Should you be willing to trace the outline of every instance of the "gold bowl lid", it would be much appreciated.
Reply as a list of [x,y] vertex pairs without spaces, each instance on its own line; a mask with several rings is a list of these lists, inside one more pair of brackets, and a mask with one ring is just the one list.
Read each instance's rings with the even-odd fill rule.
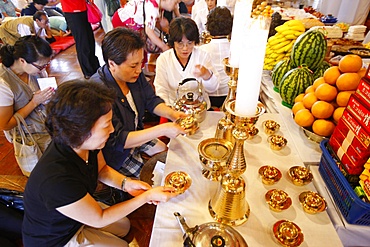
[[273,120],[267,120],[263,122],[263,125],[265,133],[270,135],[273,134],[280,129],[280,124]]
[[325,199],[322,196],[315,192],[311,191],[304,191],[306,192],[302,192],[299,196],[299,200],[305,212],[312,214],[313,214],[325,211],[327,206]]
[[309,183],[313,180],[313,176],[310,170],[305,167],[301,166],[294,166],[289,169],[288,174],[294,184],[300,186],[305,185]]
[[304,240],[304,236],[299,226],[297,225],[293,222],[285,220],[280,220],[273,225],[273,232],[274,236],[279,243],[283,246],[288,247],[297,247],[301,245]]
[[191,185],[192,181],[189,175],[186,173],[182,171],[175,171],[170,173],[165,177],[164,184],[167,187],[174,187],[176,192],[180,193],[184,193]]
[[271,210],[278,212],[287,209],[291,206],[292,202],[291,198],[289,196],[285,191],[277,189],[271,189],[273,190],[269,190],[265,195],[265,199]]
[[271,166],[262,166],[261,168],[260,166],[259,172],[258,170],[260,177],[261,175],[262,181],[263,183],[269,185],[273,184],[277,182],[281,179],[282,175],[280,171],[280,170],[275,167]]
[[270,144],[270,148],[274,150],[280,150],[286,146],[288,141],[287,140],[286,138],[280,135],[270,135],[267,140],[268,140],[269,144]]

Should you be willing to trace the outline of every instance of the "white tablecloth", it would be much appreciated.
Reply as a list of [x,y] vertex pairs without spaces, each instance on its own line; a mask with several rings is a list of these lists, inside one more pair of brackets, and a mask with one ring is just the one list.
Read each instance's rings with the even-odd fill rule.
[[281,104],[281,98],[279,94],[273,90],[273,85],[269,71],[264,71],[262,78],[261,91],[261,96],[264,104],[268,106],[271,112],[276,112],[280,114],[285,125],[289,127],[288,131],[293,138],[291,140],[297,148],[298,153],[300,157],[304,164],[308,165],[319,164],[322,152],[321,151],[318,143],[308,140],[301,128],[295,123],[293,118],[291,109],[286,107]]
[[[314,215],[306,214],[301,207],[298,197],[301,192],[315,189],[312,183],[305,186],[294,186],[288,178],[287,173],[290,167],[303,164],[292,141],[292,137],[289,133],[279,114],[263,114],[256,125],[261,131],[254,139],[246,141],[244,147],[247,165],[247,169],[243,176],[247,184],[246,195],[251,211],[249,219],[245,224],[235,227],[244,237],[249,246],[281,246],[273,240],[272,227],[274,223],[282,219],[290,220],[296,223],[302,230],[304,234],[304,241],[301,246],[307,247],[326,246],[343,246],[326,212]],[[187,224],[191,227],[204,223],[214,221],[208,212],[208,202],[217,189],[218,183],[207,180],[201,174],[202,167],[198,157],[197,146],[203,140],[214,136],[217,120],[221,118],[223,113],[207,112],[207,117],[200,125],[200,129],[195,135],[188,137],[180,136],[170,141],[164,176],[173,171],[181,170],[189,174],[192,179],[192,185],[185,193],[167,202],[158,205],[154,222],[150,245],[152,247],[165,247],[182,246],[182,233],[173,213],[178,212],[186,218]],[[288,145],[282,151],[272,151],[267,142],[267,136],[263,131],[261,124],[266,119],[272,119],[281,124],[280,133],[288,139]],[[270,210],[264,199],[265,193],[272,188],[282,189],[288,193],[292,199],[292,207],[282,212],[274,212]],[[258,174],[258,169],[264,165],[272,165],[281,170],[283,176],[277,184],[268,186],[263,184]]]

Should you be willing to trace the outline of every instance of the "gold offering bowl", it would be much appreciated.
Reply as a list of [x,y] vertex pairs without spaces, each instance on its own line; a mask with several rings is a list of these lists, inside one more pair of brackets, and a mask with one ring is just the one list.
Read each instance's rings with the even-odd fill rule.
[[165,179],[164,184],[167,187],[174,187],[176,192],[180,193],[184,193],[191,185],[192,181],[189,175],[186,173],[182,171],[175,171],[168,174]]
[[290,221],[285,220],[281,220],[277,222],[276,222],[273,227],[273,232],[274,236],[280,244],[286,247],[296,247],[300,245],[303,242],[304,238],[303,234],[301,230],[298,225]]
[[320,195],[318,193],[310,191],[304,191],[306,192],[302,192],[299,196],[299,200],[303,207],[304,211],[310,214],[314,214],[325,211],[325,210],[327,206],[325,199]]
[[270,148],[273,150],[280,150],[284,148],[287,144],[287,139],[280,135],[270,135],[267,140],[270,145]]
[[226,171],[226,163],[231,153],[233,147],[232,143],[228,141],[223,139],[210,138],[206,139],[199,143],[198,148],[199,157],[201,162],[203,166],[202,173],[204,177],[212,181],[220,181],[222,177]]
[[273,190],[269,190],[265,195],[265,199],[271,210],[278,212],[287,209],[291,206],[292,202],[291,198],[289,196],[285,191],[277,189],[271,189]]
[[188,116],[184,118],[179,118],[174,122],[178,124],[187,131],[187,135],[192,135],[196,133],[196,132],[199,128],[199,124],[197,120],[192,116]]
[[282,175],[280,171],[276,168],[272,166],[262,166],[259,170],[258,172],[262,179],[262,182],[267,185],[271,185],[277,182],[281,179]]
[[309,183],[313,180],[313,176],[310,170],[305,167],[301,166],[294,166],[289,169],[288,174],[294,184],[300,186],[305,185]]
[[280,126],[276,121],[272,120],[267,120],[263,122],[263,124],[264,130],[267,135],[271,135],[278,131],[280,128]]

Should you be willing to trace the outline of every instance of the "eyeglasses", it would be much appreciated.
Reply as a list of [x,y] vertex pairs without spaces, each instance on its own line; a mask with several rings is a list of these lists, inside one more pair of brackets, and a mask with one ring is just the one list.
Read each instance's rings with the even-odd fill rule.
[[185,43],[181,41],[182,42],[175,42],[175,43],[179,49],[181,49],[185,47],[185,44],[187,47],[191,47],[195,45],[195,41],[189,41]]
[[33,65],[33,66],[41,71],[47,67],[50,63],[52,61],[49,61],[49,62],[43,65],[41,65],[41,66],[36,64],[32,62],[29,64]]

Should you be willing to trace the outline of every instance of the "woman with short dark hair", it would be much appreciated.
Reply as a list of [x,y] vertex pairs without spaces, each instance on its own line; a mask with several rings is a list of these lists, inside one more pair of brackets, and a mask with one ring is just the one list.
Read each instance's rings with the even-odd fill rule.
[[[219,84],[217,79],[218,73],[214,68],[210,55],[196,46],[199,42],[199,34],[198,29],[195,23],[191,18],[180,17],[175,19],[171,22],[169,32],[170,36],[169,43],[171,45],[172,49],[162,53],[158,58],[156,62],[156,74],[154,84],[156,90],[156,94],[164,100],[167,105],[173,106],[177,98],[176,92],[180,82],[187,78],[195,78],[201,81],[203,86],[203,93],[209,109],[210,105],[208,94],[217,90]],[[190,83],[194,84],[194,81],[187,83],[190,89],[193,87]]]
[[[115,91],[99,83],[74,80],[61,84],[47,106],[47,115],[46,126],[53,139],[49,147],[39,161],[28,180],[24,194],[24,202],[25,212],[22,229],[23,241],[24,246],[128,246],[127,242],[122,239],[129,231],[130,223],[126,216],[139,207],[146,203],[158,204],[178,195],[173,188],[161,187],[151,188],[149,184],[138,180],[132,180],[116,171],[107,165],[100,151],[104,146],[109,136],[114,130],[112,123],[112,106],[115,96]],[[109,206],[98,203],[92,196],[96,189],[98,181],[110,186],[130,193],[135,198]]]
[[165,105],[162,99],[155,95],[152,85],[149,84],[141,70],[141,65],[144,55],[144,43],[139,33],[133,30],[126,28],[118,27],[107,33],[102,42],[102,47],[103,57],[106,64],[98,70],[96,74],[91,78],[95,81],[98,81],[113,89],[117,92],[117,96],[115,100],[113,118],[114,132],[110,137],[103,151],[105,158],[110,166],[122,173],[128,176],[138,177],[144,163],[141,156],[141,152],[151,155],[167,150],[167,145],[157,138],[163,136],[174,139],[177,135],[187,133],[175,122],[158,125],[150,128],[144,129],[143,120],[145,111],[170,119],[174,121],[180,117],[187,116],[182,112],[178,112]]
[[209,53],[216,69],[217,69],[219,75],[218,79],[219,83],[219,88],[215,91],[209,94],[212,106],[219,108],[223,105],[229,90],[228,85],[229,77],[226,73],[224,69],[224,65],[223,60],[230,55],[230,47],[229,36],[232,30],[233,19],[230,12],[228,8],[224,7],[217,7],[209,13],[207,20],[207,29],[212,37],[210,43],[200,46],[200,50],[201,49]]

